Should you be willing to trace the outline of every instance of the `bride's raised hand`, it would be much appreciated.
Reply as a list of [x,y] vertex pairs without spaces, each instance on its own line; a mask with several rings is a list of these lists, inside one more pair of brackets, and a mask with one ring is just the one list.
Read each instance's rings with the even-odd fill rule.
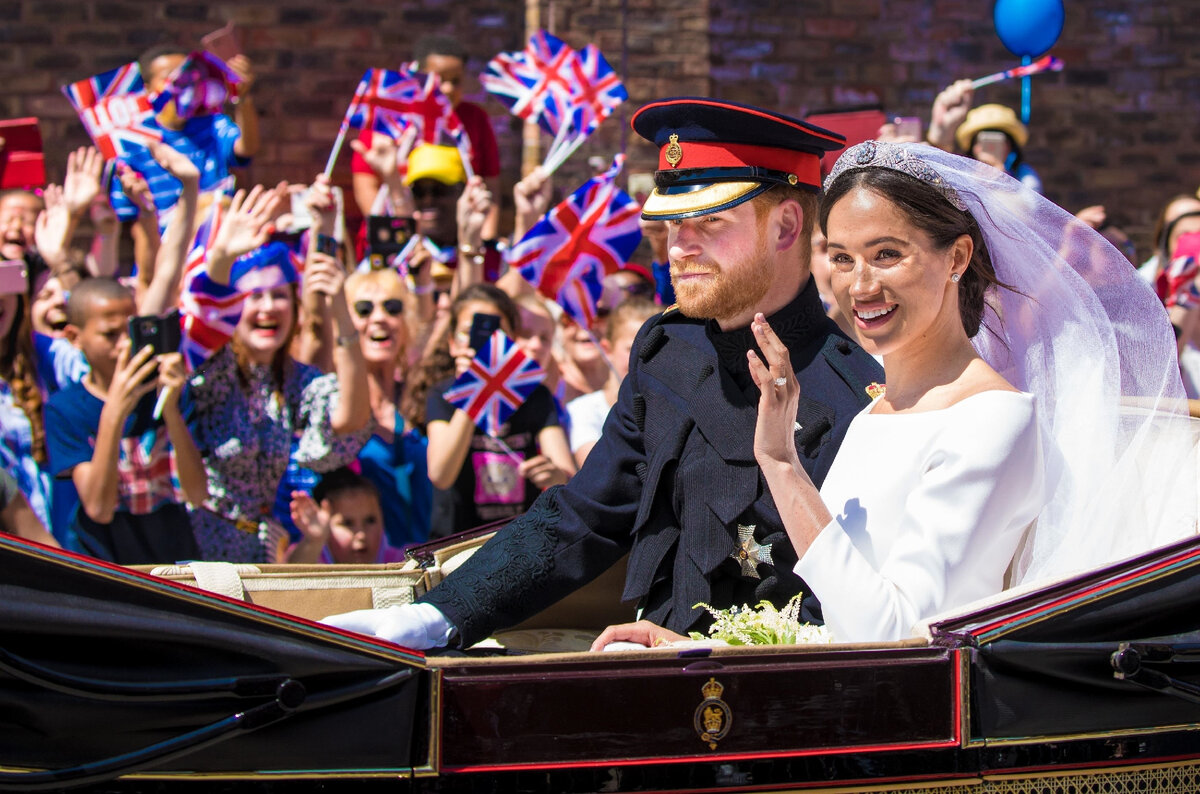
[[762,313],[757,313],[750,325],[762,354],[761,358],[752,350],[748,352],[749,369],[752,378],[760,390],[760,396],[754,442],[754,452],[759,465],[765,467],[775,463],[799,468],[800,464],[794,438],[800,391],[799,385],[792,368],[788,349],[771,328]]

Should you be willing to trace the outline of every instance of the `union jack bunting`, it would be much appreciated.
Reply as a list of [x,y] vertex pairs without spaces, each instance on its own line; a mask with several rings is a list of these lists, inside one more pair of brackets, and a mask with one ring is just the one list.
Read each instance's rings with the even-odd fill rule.
[[458,377],[443,395],[448,402],[465,411],[484,432],[492,436],[498,436],[501,428],[544,379],[545,373],[541,366],[502,331],[497,330],[476,354],[468,370]]
[[490,61],[480,79],[485,88],[507,106],[513,114],[523,119],[536,121],[551,136],[557,133],[570,108],[572,65],[576,58],[575,50],[548,32],[540,30],[531,37],[526,49],[518,52],[501,53]]
[[624,162],[624,155],[618,154],[607,172],[591,179],[539,220],[508,253],[509,264],[546,297],[558,301],[575,321],[590,328],[595,315],[595,303],[600,295],[599,285],[605,275],[615,271],[627,261],[642,238],[639,223],[640,208],[635,200],[615,186],[615,179]]
[[154,112],[161,112],[169,103],[174,102],[177,115],[182,119],[221,113],[230,93],[235,93],[241,79],[224,61],[207,51],[197,51],[191,53],[170,75],[166,86],[153,101]]
[[138,64],[134,62],[104,73],[62,87],[62,92],[73,106],[88,133],[106,159],[112,159],[129,153],[132,147],[144,146],[148,143],[162,140],[162,132],[154,118],[154,111],[146,92]]

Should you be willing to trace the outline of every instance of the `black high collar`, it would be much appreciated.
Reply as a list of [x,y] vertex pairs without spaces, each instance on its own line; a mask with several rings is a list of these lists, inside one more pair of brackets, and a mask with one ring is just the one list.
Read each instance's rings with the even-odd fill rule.
[[[777,312],[767,318],[767,322],[791,352],[795,353],[811,343],[813,333],[827,318],[814,280],[810,278],[805,286],[793,300]],[[707,320],[705,328],[707,337],[711,341],[722,366],[743,390],[753,386],[746,351],[753,350],[762,358],[750,326],[723,331],[715,320]]]

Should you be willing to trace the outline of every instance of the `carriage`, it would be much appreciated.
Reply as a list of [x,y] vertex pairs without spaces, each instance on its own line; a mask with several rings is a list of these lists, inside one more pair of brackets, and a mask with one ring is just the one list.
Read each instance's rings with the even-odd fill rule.
[[241,573],[237,591],[224,595],[189,584],[188,572],[142,572],[0,536],[0,790],[176,791],[703,791],[1171,792],[1200,790],[1200,541],[1193,539],[1041,588],[1012,592],[931,621],[913,639],[881,644],[668,648],[598,654],[564,650],[563,613],[587,629],[627,617],[608,598],[621,573],[612,572],[492,648],[434,656],[322,626],[308,618],[354,606],[412,597],[452,566],[464,539],[417,549],[407,566]]

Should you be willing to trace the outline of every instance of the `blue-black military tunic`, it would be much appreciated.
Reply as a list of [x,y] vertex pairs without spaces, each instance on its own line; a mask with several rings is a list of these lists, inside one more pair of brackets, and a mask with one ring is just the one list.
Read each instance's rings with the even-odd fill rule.
[[[755,345],[749,328],[723,332],[711,321],[692,319],[670,310],[646,323],[635,340],[628,373],[599,440],[579,473],[565,486],[548,489],[526,513],[509,524],[453,574],[421,599],[437,607],[458,628],[458,642],[466,646],[539,612],[600,574],[630,553],[624,599],[642,607],[642,617],[682,633],[708,624],[708,614],[692,607],[700,601],[721,608],[768,599],[780,607],[805,586],[792,570],[797,560],[752,451],[759,393],[749,376],[745,353]],[[802,464],[819,488],[851,419],[870,401],[866,387],[883,379],[881,367],[826,317],[811,279],[795,300],[767,320],[788,347],[801,390],[795,438]],[[739,527],[749,527],[757,544],[770,545],[771,564],[750,565],[757,577],[746,572],[739,559]],[[805,617],[820,620],[816,598],[805,596]]]

